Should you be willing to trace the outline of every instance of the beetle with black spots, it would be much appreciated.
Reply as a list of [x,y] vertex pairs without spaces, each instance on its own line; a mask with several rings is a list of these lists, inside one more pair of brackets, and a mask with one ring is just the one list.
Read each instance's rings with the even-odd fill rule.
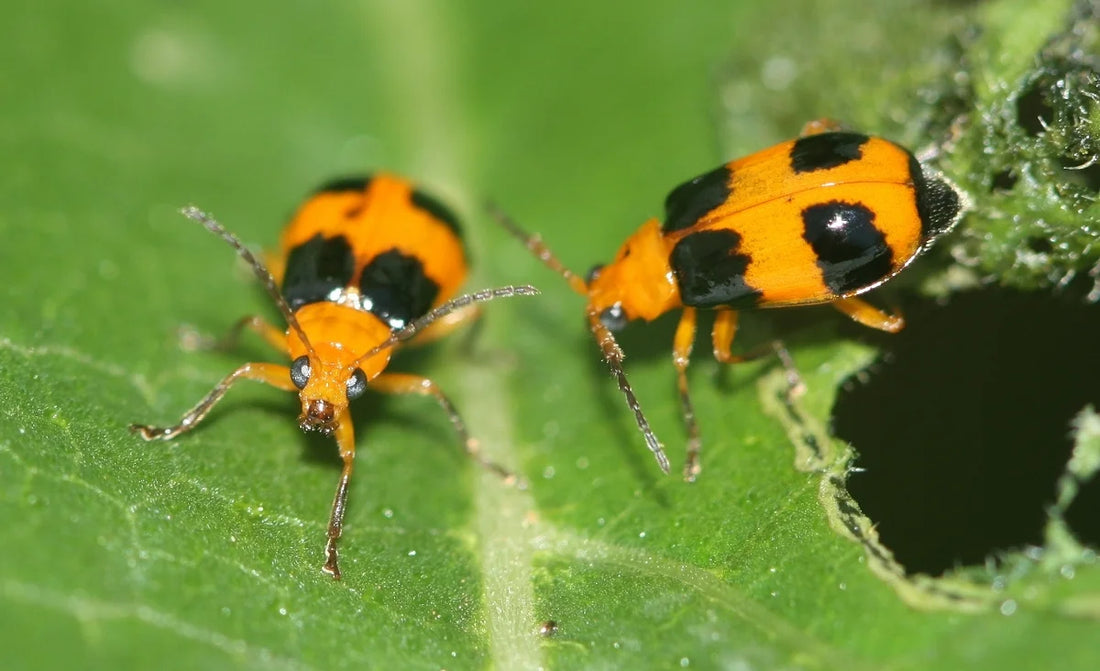
[[683,310],[673,340],[673,359],[688,441],[683,477],[690,482],[699,474],[701,441],[688,390],[686,372],[695,338],[698,309],[716,310],[712,339],[714,357],[725,364],[749,359],[730,352],[740,310],[830,304],[861,324],[891,333],[902,329],[903,318],[882,311],[858,297],[897,275],[960,219],[967,206],[965,197],[949,180],[921,163],[906,149],[885,139],[839,130],[832,122],[820,121],[808,123],[800,137],[730,162],[678,186],[666,196],[664,221],[652,218],[626,239],[611,263],[596,266],[583,278],[566,268],[536,235],[529,234],[498,210],[496,216],[536,256],[587,299],[585,317],[649,447],[663,471],[670,472],[668,459],[645,417],[622,368],[623,354],[612,334],[633,320],[651,321],[672,310]]
[[129,428],[146,440],[169,440],[196,427],[236,381],[247,378],[298,394],[301,402],[300,429],[334,436],[343,465],[328,524],[323,571],[335,579],[341,578],[336,544],[341,536],[356,443],[348,404],[370,389],[384,393],[431,395],[448,416],[467,453],[504,477],[512,477],[506,470],[479,455],[478,446],[449,399],[432,380],[417,375],[385,372],[395,347],[411,340],[421,343],[440,337],[476,316],[479,303],[495,298],[539,293],[531,286],[507,286],[455,297],[467,273],[467,260],[456,217],[443,205],[402,178],[385,174],[346,178],[328,182],[303,203],[282,234],[279,253],[266,265],[212,217],[191,206],[182,213],[225,240],[246,261],[264,286],[288,325],[285,331],[254,315],[239,320],[227,339],[232,342],[243,329],[251,330],[290,360],[290,366],[272,363],[246,363],[228,375],[175,425],[166,427],[134,424]]

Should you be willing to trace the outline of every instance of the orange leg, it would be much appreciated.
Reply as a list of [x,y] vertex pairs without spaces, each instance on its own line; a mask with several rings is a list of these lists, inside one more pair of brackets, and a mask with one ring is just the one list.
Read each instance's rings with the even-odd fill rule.
[[858,298],[847,298],[836,301],[832,304],[835,308],[844,313],[857,322],[866,326],[891,333],[898,333],[904,326],[904,318],[900,315],[890,315]]
[[738,312],[731,310],[718,310],[716,316],[712,332],[713,351],[715,359],[721,363],[732,364],[752,361],[769,354],[774,353],[778,355],[785,366],[791,358],[780,341],[774,341],[764,346],[755,348],[744,355],[732,355],[731,346],[737,331],[739,316]]
[[177,425],[166,427],[157,427],[140,424],[131,424],[129,429],[146,440],[169,440],[194,428],[209,412],[235,382],[242,378],[261,382],[286,391],[298,391],[291,381],[289,370],[286,366],[269,363],[246,363],[227,376],[220,382],[195,406],[182,417]]
[[370,388],[387,394],[416,394],[434,397],[448,417],[467,454],[484,467],[496,473],[508,481],[513,481],[516,477],[505,468],[487,459],[480,454],[478,442],[469,434],[465,424],[452,403],[435,382],[427,378],[403,373],[388,373],[379,376],[370,382]]
[[355,452],[354,430],[350,414],[346,407],[338,415],[335,438],[343,465],[341,476],[335,494],[329,520],[325,550],[326,562],[321,570],[336,580],[342,579],[338,563],[337,543],[342,534],[343,520],[346,508],[349,481],[352,471]]
[[673,344],[673,359],[677,374],[677,382],[683,417],[688,438],[683,476],[685,481],[693,482],[702,470],[699,461],[701,442],[699,431],[690,397],[686,372],[689,362],[696,331],[696,309],[685,306],[675,333]]
[[731,350],[732,342],[736,334],[739,315],[736,311],[728,310],[718,310],[712,332],[712,339],[714,354],[717,361],[730,364],[751,361],[771,353],[775,354],[779,359],[785,370],[790,393],[797,395],[804,391],[804,385],[789,353],[781,341],[775,340],[763,347],[757,348],[744,355],[732,355]]
[[285,331],[270,324],[261,317],[253,315],[245,317],[238,321],[218,344],[219,348],[229,349],[235,346],[240,336],[242,330],[247,329],[256,333],[273,348],[281,353],[288,354],[287,337]]
[[718,310],[712,332],[713,351],[715,359],[721,363],[738,363],[744,361],[743,357],[731,355],[731,346],[737,330],[738,325],[739,313],[732,310]]
[[189,351],[198,350],[215,350],[226,351],[234,349],[238,343],[242,331],[247,329],[256,333],[266,342],[278,351],[284,354],[288,353],[286,335],[284,331],[268,323],[261,317],[253,315],[242,318],[219,340],[199,333],[190,327],[180,328],[180,342],[182,348]]
[[844,125],[833,119],[825,118],[808,121],[801,130],[799,137],[806,137],[827,132],[832,132],[844,130]]

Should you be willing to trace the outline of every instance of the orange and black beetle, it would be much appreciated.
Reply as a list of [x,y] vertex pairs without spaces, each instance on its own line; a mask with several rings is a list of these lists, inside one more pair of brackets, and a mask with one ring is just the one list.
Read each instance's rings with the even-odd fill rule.
[[629,237],[609,264],[594,267],[584,279],[563,266],[537,236],[528,234],[498,211],[497,218],[545,264],[565,277],[575,291],[587,297],[586,316],[591,329],[624,394],[649,447],[666,473],[670,464],[638,404],[621,366],[623,355],[612,334],[634,319],[652,320],[673,309],[683,310],[673,343],[673,357],[689,440],[684,475],[690,481],[699,473],[699,436],[688,392],[686,372],[695,335],[697,308],[717,310],[712,336],[714,357],[725,364],[746,360],[730,352],[740,310],[830,303],[861,324],[894,333],[904,326],[901,316],[887,314],[856,297],[896,276],[936,238],[951,229],[965,210],[965,199],[948,180],[921,165],[909,151],[885,139],[832,130],[829,122],[812,122],[800,137],[726,164],[678,186],[665,199],[665,220],[651,219]]
[[405,373],[384,373],[395,345],[417,336],[418,343],[437,338],[476,315],[477,304],[494,298],[538,293],[532,286],[511,286],[454,297],[468,270],[456,218],[439,202],[399,178],[379,173],[371,178],[342,179],[326,184],[301,206],[281,237],[281,252],[268,269],[240,241],[209,216],[193,207],[182,212],[225,240],[250,265],[288,322],[286,332],[253,315],[242,319],[231,333],[231,340],[246,327],[291,359],[290,366],[271,363],[246,363],[226,377],[175,425],[166,428],[135,424],[129,428],[147,440],[168,440],[194,428],[237,380],[250,379],[299,394],[302,407],[299,423],[302,430],[334,435],[344,466],[331,510],[323,571],[339,580],[337,544],[341,531],[356,444],[348,404],[369,388],[385,393],[411,393],[433,396],[448,415],[467,452],[504,476],[508,472],[478,456],[475,442],[448,398],[430,379]]

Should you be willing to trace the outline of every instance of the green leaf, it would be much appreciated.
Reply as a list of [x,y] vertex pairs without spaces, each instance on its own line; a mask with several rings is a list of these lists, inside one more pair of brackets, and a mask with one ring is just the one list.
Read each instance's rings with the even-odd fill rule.
[[[967,16],[927,3],[896,2],[872,11],[854,1],[806,10],[802,3],[593,3],[568,0],[534,5],[504,2],[228,3],[64,3],[8,8],[2,36],[0,222],[4,269],[0,331],[0,642],[5,668],[857,668],[1095,668],[1100,586],[1094,551],[1082,546],[1060,519],[1095,458],[1095,415],[1079,415],[1079,450],[1051,515],[1045,556],[1006,553],[1001,573],[966,566],[941,578],[905,574],[843,487],[853,452],[825,431],[837,388],[876,353],[843,338],[834,312],[812,308],[790,333],[768,314],[745,317],[739,347],[785,337],[809,391],[791,400],[782,373],[768,359],[723,370],[698,345],[690,379],[704,437],[703,474],[692,486],[658,472],[581,321],[581,300],[492,223],[481,204],[490,197],[543,237],[578,272],[607,259],[626,235],[658,210],[669,187],[726,159],[792,135],[811,117],[832,116],[912,144],[941,141],[956,112],[977,108],[981,132],[991,127],[997,92],[1024,79],[1043,35],[1066,27],[1068,2],[994,3]],[[125,431],[130,422],[170,423],[239,363],[272,356],[252,340],[233,353],[182,351],[176,340],[180,326],[219,335],[242,315],[275,312],[227,247],[175,212],[195,202],[256,247],[272,246],[287,214],[313,186],[337,174],[377,169],[409,175],[463,212],[475,264],[469,288],[532,281],[544,294],[487,305],[479,329],[397,357],[393,369],[430,375],[451,395],[488,454],[526,476],[527,489],[511,488],[464,457],[443,415],[429,399],[365,397],[356,411],[358,452],[342,546],[342,582],[320,573],[325,525],[340,466],[331,441],[299,433],[295,397],[257,386],[235,389],[198,429],[169,443],[145,443]],[[683,436],[669,356],[673,320],[630,328],[622,339],[631,381],[677,468]],[[947,173],[977,195],[1005,154],[984,159],[976,130],[941,161]],[[952,291],[966,274],[1027,284],[995,259],[962,271],[940,254],[921,261],[923,286]],[[984,195],[961,239],[971,252],[1000,221]],[[951,48],[965,50],[969,77],[986,77],[972,98],[953,98]],[[1078,247],[1051,262],[1063,273],[1096,264],[1096,250]],[[978,42],[951,41],[973,21],[991,28]]]

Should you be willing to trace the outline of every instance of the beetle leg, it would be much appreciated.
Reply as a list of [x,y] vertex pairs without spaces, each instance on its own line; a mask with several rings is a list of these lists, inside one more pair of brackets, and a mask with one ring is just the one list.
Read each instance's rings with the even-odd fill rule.
[[[736,310],[717,310],[712,332],[712,340],[714,357],[719,363],[732,364],[741,363],[755,360],[772,353],[776,353],[784,363],[789,360],[789,356],[781,342],[777,340],[760,347],[756,347],[743,355],[732,355],[731,346],[737,331],[739,314]],[[778,354],[781,350],[785,354]]]
[[414,394],[432,396],[447,415],[467,454],[474,459],[485,468],[495,473],[510,483],[515,482],[516,476],[504,467],[486,458],[481,454],[478,442],[469,433],[463,420],[452,403],[435,382],[427,378],[410,374],[398,373],[381,374],[369,383],[371,388],[384,393],[393,394]]
[[699,461],[701,442],[699,430],[689,392],[686,371],[689,363],[696,330],[696,309],[691,307],[685,307],[675,333],[673,344],[673,360],[677,375],[677,382],[683,417],[688,437],[683,475],[685,481],[693,482],[702,470]]
[[891,333],[898,333],[904,326],[904,318],[899,314],[891,315],[858,298],[852,297],[838,300],[831,304],[857,322],[866,326]]
[[187,351],[204,350],[230,351],[238,345],[242,330],[248,329],[256,333],[266,342],[280,353],[288,353],[286,335],[284,331],[268,323],[261,317],[253,315],[244,317],[234,324],[226,334],[220,338],[216,338],[200,333],[191,326],[184,326],[179,328],[179,339],[181,348]]
[[218,349],[230,349],[236,346],[242,331],[247,329],[259,335],[263,340],[280,353],[289,354],[286,332],[265,321],[262,317],[252,315],[240,319],[216,345]]
[[337,419],[335,435],[340,457],[343,461],[343,468],[334,497],[328,526],[325,553],[326,560],[321,570],[336,580],[342,579],[338,563],[337,543],[342,534],[342,526],[347,503],[348,489],[355,453],[354,429],[348,409],[344,408]]
[[169,440],[194,428],[209,412],[235,382],[243,378],[264,383],[286,391],[297,391],[290,378],[289,369],[285,366],[269,363],[246,363],[227,376],[220,382],[197,404],[182,417],[177,425],[166,427],[157,427],[136,423],[129,426],[130,430],[148,441],[155,440]]
[[756,348],[744,355],[732,355],[731,350],[732,342],[736,333],[738,321],[738,312],[731,310],[718,310],[712,332],[712,339],[715,359],[721,363],[739,363],[754,360],[763,356],[774,353],[785,369],[789,393],[796,396],[804,392],[805,386],[785,345],[779,340],[775,340],[762,347]]
[[717,310],[712,332],[713,351],[715,359],[721,363],[738,363],[744,361],[744,357],[731,355],[731,346],[737,330],[739,313],[733,310]]

